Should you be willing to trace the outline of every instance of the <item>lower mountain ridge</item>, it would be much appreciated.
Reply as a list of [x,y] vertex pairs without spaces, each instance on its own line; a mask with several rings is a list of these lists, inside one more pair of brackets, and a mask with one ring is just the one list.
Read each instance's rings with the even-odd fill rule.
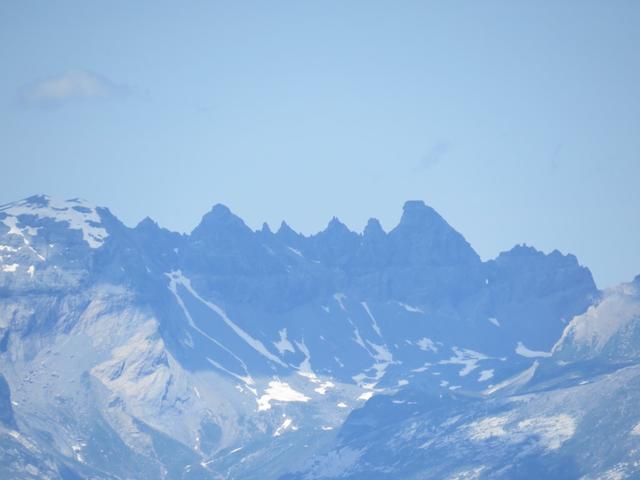
[[589,272],[573,255],[545,254],[523,244],[484,263],[460,233],[423,202],[407,202],[399,225],[385,233],[374,218],[360,235],[333,218],[324,231],[307,238],[283,223],[279,230],[251,230],[225,206],[216,205],[189,236],[170,232],[147,218],[134,228],[125,227],[110,211],[79,199],[65,200],[37,196],[0,207],[0,477],[15,479],[119,479],[540,478],[637,478],[640,471],[640,338],[640,278],[610,290],[598,291]]

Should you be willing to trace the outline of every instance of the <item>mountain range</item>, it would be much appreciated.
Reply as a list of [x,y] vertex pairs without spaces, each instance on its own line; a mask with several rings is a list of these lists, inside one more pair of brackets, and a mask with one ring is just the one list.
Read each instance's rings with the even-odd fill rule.
[[358,234],[333,217],[325,229],[312,237],[297,233],[284,222],[275,233],[266,224],[255,232],[223,205],[214,206],[189,235],[170,232],[148,218],[129,229],[107,209],[79,199],[64,200],[38,195],[0,207],[0,478],[17,479],[503,479],[640,478],[640,278],[607,290],[598,290],[589,271],[573,256],[519,245],[484,262],[460,233],[422,201],[407,201],[398,225],[386,233],[375,218]]

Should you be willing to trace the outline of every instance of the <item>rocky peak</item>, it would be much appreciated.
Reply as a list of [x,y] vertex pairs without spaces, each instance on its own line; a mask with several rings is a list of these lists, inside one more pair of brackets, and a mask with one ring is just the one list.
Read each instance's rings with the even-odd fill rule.
[[480,263],[479,257],[462,235],[454,229],[432,208],[428,206],[422,201],[407,201],[403,208],[403,214],[399,223],[389,234],[392,244],[394,259],[402,264],[423,265],[452,265],[464,263]]
[[378,219],[374,218],[370,218],[367,223],[363,232],[363,237],[366,239],[377,239],[387,236],[383,229]]
[[232,213],[228,207],[222,204],[215,204],[208,213],[204,215],[199,225],[191,232],[191,237],[198,240],[206,238],[211,239],[240,236],[244,237],[251,236],[253,232],[244,222],[241,218]]
[[398,227],[415,228],[426,228],[438,225],[446,224],[443,218],[432,208],[428,206],[421,200],[406,201],[403,207],[403,213]]

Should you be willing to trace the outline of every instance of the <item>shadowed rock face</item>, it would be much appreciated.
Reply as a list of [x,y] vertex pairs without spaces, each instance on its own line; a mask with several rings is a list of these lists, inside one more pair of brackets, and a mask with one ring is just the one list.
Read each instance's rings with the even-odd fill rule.
[[9,386],[4,376],[0,373],[0,423],[6,427],[12,429],[16,429],[16,424],[13,411],[13,406],[11,402],[11,394]]
[[[542,445],[524,464],[538,472],[556,472],[560,466],[541,457],[547,445],[568,445],[567,432],[581,425],[575,413],[552,409],[514,409],[509,419],[487,421],[491,432],[507,431],[511,439],[490,455],[468,435],[473,422],[484,422],[483,411],[499,418],[510,403],[502,397],[536,388],[562,393],[579,374],[559,369],[550,353],[570,320],[604,298],[575,257],[518,246],[484,263],[462,236],[424,202],[406,202],[400,223],[388,233],[372,218],[362,233],[352,232],[335,217],[323,232],[306,237],[284,223],[275,234],[267,227],[255,232],[223,205],[215,205],[190,235],[173,234],[148,218],[129,229],[107,210],[80,200],[62,201],[40,196],[0,207],[0,369],[6,381],[0,380],[0,447],[16,453],[12,461],[0,459],[0,473],[9,478],[29,478],[29,463],[54,478],[126,478],[136,471],[136,478],[275,478],[295,471],[314,479],[314,462],[342,465],[333,476],[372,478],[389,467],[392,478],[449,477],[461,459],[444,455],[447,435],[485,459],[489,473],[530,445]],[[421,418],[423,430],[443,433],[431,451],[408,433],[414,414]],[[385,441],[394,438],[391,451],[443,460],[439,464],[392,469],[391,465],[412,464],[409,458],[386,452]],[[543,418],[527,431],[531,418]],[[548,405],[562,404],[556,397]]]
[[[184,262],[191,270],[220,279],[214,288],[225,289],[225,295],[241,294],[243,301],[268,301],[270,309],[289,308],[298,298],[301,305],[316,294],[321,295],[349,287],[363,290],[384,297],[417,297],[427,294],[433,299],[450,300],[452,291],[468,293],[480,287],[482,263],[476,253],[461,235],[445,222],[433,209],[418,201],[406,202],[400,224],[388,234],[384,232],[377,220],[372,219],[362,234],[352,232],[336,218],[332,219],[325,230],[308,238],[294,232],[284,221],[276,235],[266,230],[253,232],[225,206],[217,205],[203,219],[186,241],[184,248]],[[308,292],[300,292],[300,283],[307,285]],[[278,282],[278,289],[271,288],[269,283]],[[268,300],[260,293],[269,289]],[[235,285],[240,280],[243,286]]]
[[480,263],[479,257],[464,238],[457,232],[433,209],[427,206],[421,201],[410,201],[405,203],[402,216],[399,225],[389,233],[389,238],[392,250],[391,262],[395,265],[436,266],[448,266],[464,264],[471,265]]

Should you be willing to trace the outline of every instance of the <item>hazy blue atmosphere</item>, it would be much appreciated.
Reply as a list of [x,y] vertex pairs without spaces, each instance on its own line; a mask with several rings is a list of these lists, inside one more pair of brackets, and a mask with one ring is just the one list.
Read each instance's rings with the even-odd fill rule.
[[20,2],[0,4],[0,158],[2,175],[1,204],[41,192],[60,197],[82,197],[109,208],[131,226],[147,214],[169,229],[189,232],[214,203],[224,203],[255,229],[265,220],[275,229],[282,219],[306,235],[322,229],[334,214],[356,231],[373,215],[388,229],[396,225],[405,199],[422,199],[441,213],[486,259],[523,241],[547,252],[554,248],[574,254],[591,269],[600,288],[631,279],[640,272],[640,55],[640,3],[631,1],[589,2],[450,2],[191,2],[188,7],[167,2]]

